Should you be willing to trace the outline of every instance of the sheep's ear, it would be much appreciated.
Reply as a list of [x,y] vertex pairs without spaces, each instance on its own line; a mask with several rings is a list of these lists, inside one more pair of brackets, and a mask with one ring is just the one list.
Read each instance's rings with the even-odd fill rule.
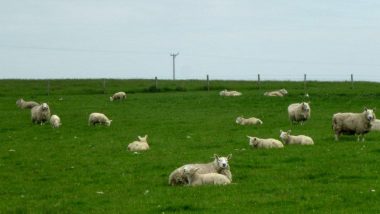
[[252,137],[251,136],[247,136],[247,138],[251,139]]
[[376,111],[376,107],[374,107],[373,110],[374,113]]
[[284,132],[282,131],[284,130],[280,130],[280,133]]
[[192,171],[193,173],[197,172],[200,168],[193,168]]
[[291,130],[289,130],[286,132],[290,134],[291,132]]
[[227,156],[227,160],[230,160],[232,158],[232,154],[230,154]]
[[214,154],[214,158],[217,159],[219,159],[219,156],[216,154]]
[[364,107],[364,111],[367,111],[367,107]]

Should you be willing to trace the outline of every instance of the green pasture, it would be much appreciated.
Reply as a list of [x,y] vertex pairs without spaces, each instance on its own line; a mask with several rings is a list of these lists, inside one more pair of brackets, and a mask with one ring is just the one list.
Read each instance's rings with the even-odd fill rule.
[[[308,82],[305,89],[304,82],[274,81],[265,81],[258,84],[254,81],[211,81],[209,91],[205,81],[195,80],[173,81],[159,80],[156,88],[155,80],[119,80],[107,79],[104,84],[103,80],[15,80],[0,80],[0,213],[313,213],[380,213],[380,184],[379,180],[380,164],[380,132],[372,132],[366,135],[366,142],[356,142],[355,136],[343,136],[339,142],[335,142],[331,128],[331,116],[337,112],[361,112],[364,107],[380,107],[380,83],[365,82]],[[234,182],[227,186],[176,187],[168,186],[168,177],[171,171],[183,164],[212,161],[213,154],[233,155],[230,165]],[[248,145],[247,135],[265,138],[279,138],[280,130],[292,129],[292,134],[304,134],[314,138],[315,146],[287,146],[283,149],[253,150]],[[35,125],[30,122],[30,110],[23,110],[16,107],[16,99],[21,98],[48,103],[52,113],[60,116],[63,124],[59,129],[53,129],[49,124]],[[293,102],[311,101],[311,119],[303,125],[291,125],[287,115],[287,106]],[[148,134],[149,152],[135,154],[127,151],[127,145],[141,135]],[[103,112],[113,121],[110,127],[100,126],[90,127],[87,123],[90,112]],[[265,122],[260,126],[240,126],[235,123],[236,116],[256,116]],[[285,97],[263,97],[264,91],[286,88],[290,95]],[[242,97],[219,97],[219,91],[226,88],[243,92]],[[109,102],[109,96],[118,91],[125,91],[128,95],[127,100],[120,102]],[[305,91],[309,94],[309,99],[304,96]]]

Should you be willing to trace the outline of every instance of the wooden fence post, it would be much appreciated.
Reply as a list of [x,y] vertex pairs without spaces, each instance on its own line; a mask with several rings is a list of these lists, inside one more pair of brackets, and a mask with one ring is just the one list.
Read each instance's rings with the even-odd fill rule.
[[353,89],[354,88],[353,83],[353,74],[351,74],[351,89]]
[[48,79],[47,84],[47,96],[51,95],[50,94],[50,79]]
[[307,77],[305,73],[304,76],[304,94],[307,94],[307,84],[306,86],[307,82],[306,84],[307,78],[305,77]]
[[207,73],[207,90],[210,91],[210,86],[209,79],[209,75]]
[[261,86],[260,85],[260,80],[261,82],[260,78],[260,74],[258,74],[258,78],[257,82],[258,88],[259,90]]
[[155,80],[155,88],[157,91],[158,87],[158,80],[156,75]]
[[104,77],[103,82],[103,93],[106,94],[106,80]]

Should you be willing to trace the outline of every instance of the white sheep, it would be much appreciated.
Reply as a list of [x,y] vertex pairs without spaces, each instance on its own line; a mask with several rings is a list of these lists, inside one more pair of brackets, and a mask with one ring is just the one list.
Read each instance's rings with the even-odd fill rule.
[[372,122],[371,127],[371,131],[380,131],[380,120],[378,119],[376,119]]
[[248,118],[247,119],[241,116],[236,118],[236,123],[242,125],[259,125],[263,124],[262,120],[259,119],[254,117]]
[[24,109],[31,109],[36,106],[40,105],[40,104],[34,101],[24,101],[23,98],[20,98],[20,99],[16,101],[16,104],[19,108]]
[[57,128],[61,126],[62,124],[60,118],[56,115],[52,115],[50,118],[50,124],[51,124],[53,128]]
[[262,139],[257,137],[246,136],[249,138],[249,145],[253,147],[251,148],[282,148],[284,147],[281,141],[271,138],[266,139]]
[[113,120],[109,120],[103,113],[91,113],[89,117],[88,124],[90,125],[94,125],[99,123],[100,124],[110,126],[112,121]]
[[110,101],[119,100],[126,99],[127,97],[126,93],[124,92],[117,92],[110,97]]
[[266,96],[277,96],[282,97],[288,94],[287,90],[285,89],[281,89],[276,91],[266,92],[263,94]]
[[197,171],[201,168],[196,168],[192,166],[188,166],[183,168],[183,173],[186,177],[188,181],[188,185],[193,186],[197,186],[210,184],[215,185],[224,185],[229,184],[232,182],[225,175],[216,173],[211,173],[201,174]]
[[360,141],[360,137],[361,137],[363,142],[364,140],[364,134],[368,133],[371,129],[372,123],[376,120],[376,116],[374,112],[376,110],[372,109],[368,109],[366,107],[362,113],[337,113],[333,115],[332,122],[333,131],[335,132],[335,140],[338,141],[341,134],[354,135],[358,135],[358,136],[357,140]]
[[135,141],[129,144],[127,148],[128,148],[129,151],[137,152],[140,151],[144,151],[149,150],[149,146],[147,142],[147,138],[148,136],[146,135],[143,137],[138,136],[139,141]]
[[222,91],[220,91],[219,95],[222,96],[241,96],[242,94],[241,92],[235,91],[229,91],[226,89]]
[[31,119],[33,123],[38,123],[42,125],[43,123],[48,121],[50,118],[50,109],[47,103],[42,103],[41,105],[35,106],[31,109]]
[[291,131],[292,130],[288,130],[287,132],[280,130],[280,138],[284,144],[292,144],[309,145],[313,145],[314,143],[312,138],[308,136],[302,135],[290,135]]
[[306,120],[310,119],[311,113],[311,109],[309,103],[305,102],[301,102],[303,103],[295,103],[288,106],[288,114],[289,118],[292,123],[299,122],[300,122],[302,126],[303,124]]
[[196,171],[200,174],[213,173],[224,174],[231,182],[232,180],[232,175],[230,169],[229,163],[228,163],[232,156],[232,154],[231,154],[226,157],[219,157],[218,155],[214,154],[214,161],[210,162],[211,163],[197,164],[187,164],[180,167],[176,169],[170,174],[169,179],[169,185],[181,185],[188,184],[189,182],[184,174],[184,168],[187,167],[199,168],[200,169]]

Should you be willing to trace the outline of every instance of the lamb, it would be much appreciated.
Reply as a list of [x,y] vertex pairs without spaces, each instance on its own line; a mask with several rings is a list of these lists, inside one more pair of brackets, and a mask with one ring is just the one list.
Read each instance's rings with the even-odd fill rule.
[[374,109],[370,109],[364,108],[364,111],[361,113],[337,113],[333,115],[332,122],[332,126],[333,130],[335,133],[335,140],[338,141],[341,134],[354,135],[358,135],[357,141],[360,141],[360,137],[361,137],[363,142],[364,142],[364,135],[370,131],[372,126],[372,123],[376,120],[376,116],[374,112],[375,110]]
[[224,185],[229,184],[231,183],[230,179],[226,176],[222,174],[215,173],[211,173],[201,174],[197,171],[201,168],[196,168],[190,166],[184,167],[183,172],[183,173],[186,177],[188,181],[188,185],[193,186],[198,186],[207,184],[218,185]]
[[301,103],[295,103],[288,106],[288,112],[289,118],[292,123],[299,122],[303,125],[303,123],[309,119],[310,119],[311,113],[311,109],[308,102],[303,102]]
[[259,119],[254,117],[248,118],[246,119],[241,116],[239,117],[237,117],[236,122],[237,124],[244,125],[259,125],[263,124],[262,120]]
[[380,120],[379,119],[376,119],[372,122],[371,131],[380,131]]
[[288,94],[287,90],[285,89],[281,89],[276,91],[266,92],[263,94],[266,96],[277,96],[282,97]]
[[232,176],[228,162],[231,158],[233,154],[231,154],[226,157],[219,157],[218,155],[214,154],[214,161],[210,162],[211,163],[197,164],[190,164],[184,165],[176,169],[170,174],[169,179],[169,185],[180,185],[189,184],[189,180],[187,178],[184,174],[184,168],[187,167],[199,168],[200,169],[196,172],[200,174],[212,173],[216,173],[225,175],[232,183]]
[[222,91],[220,91],[219,95],[222,96],[241,96],[242,94],[241,92],[235,91],[229,91],[226,89]]
[[60,118],[56,115],[52,115],[50,118],[50,122],[53,128],[57,128],[61,126],[62,125],[61,122]]
[[127,97],[126,93],[124,92],[118,92],[114,94],[110,97],[110,101],[119,100],[126,99]]
[[147,142],[147,138],[148,136],[146,135],[143,137],[138,136],[139,141],[135,141],[129,144],[127,148],[129,148],[127,149],[134,152],[143,151],[149,150],[149,146]]
[[50,119],[50,111],[49,107],[47,103],[43,103],[40,105],[34,106],[31,110],[31,119],[33,123],[38,123],[42,125],[44,123]]
[[309,145],[313,145],[314,143],[312,138],[308,136],[303,135],[299,135],[295,136],[296,135],[290,135],[291,131],[292,130],[288,130],[287,132],[280,130],[280,138],[284,144],[292,144]]
[[249,139],[249,145],[253,147],[251,148],[282,148],[284,147],[282,143],[278,140],[272,138],[264,139],[263,139],[256,137],[247,136]]
[[103,113],[91,113],[89,117],[88,124],[90,125],[94,125],[99,123],[100,124],[110,126],[112,121],[113,120],[109,120]]
[[16,101],[16,104],[19,108],[24,109],[31,109],[36,106],[40,105],[40,104],[34,101],[24,101],[23,98],[20,98],[20,99]]

